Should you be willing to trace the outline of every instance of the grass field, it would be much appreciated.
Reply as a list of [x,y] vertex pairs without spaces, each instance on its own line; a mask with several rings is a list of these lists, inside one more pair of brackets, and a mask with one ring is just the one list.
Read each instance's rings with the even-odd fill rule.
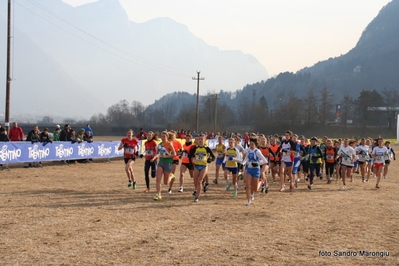
[[[192,179],[186,174],[185,192],[177,193],[177,183],[171,195],[166,193],[167,188],[163,185],[163,200],[159,202],[153,201],[154,193],[144,193],[145,185],[143,171],[143,160],[138,159],[134,166],[138,186],[136,190],[128,189],[123,160],[114,158],[111,163],[99,160],[91,164],[62,165],[58,163],[44,163],[44,167],[25,169],[18,165],[11,165],[11,171],[0,171],[0,265],[177,265],[399,265],[399,180],[399,169],[397,161],[393,161],[388,178],[382,180],[381,189],[375,190],[375,177],[368,183],[362,183],[359,175],[355,175],[354,183],[347,182],[347,190],[342,190],[339,183],[326,184],[326,180],[316,180],[313,191],[308,190],[303,178],[295,192],[278,192],[278,183],[272,184],[268,194],[257,194],[253,206],[245,207],[244,185],[241,180],[238,198],[232,199],[232,192],[225,192],[225,181],[215,185],[195,203],[191,195],[193,188]],[[363,256],[359,251],[382,252],[382,256]],[[209,168],[209,178],[214,179],[214,165]],[[155,179],[151,179],[151,190],[155,192]],[[399,151],[399,145],[395,145],[393,149]],[[352,252],[348,257],[342,252]]]

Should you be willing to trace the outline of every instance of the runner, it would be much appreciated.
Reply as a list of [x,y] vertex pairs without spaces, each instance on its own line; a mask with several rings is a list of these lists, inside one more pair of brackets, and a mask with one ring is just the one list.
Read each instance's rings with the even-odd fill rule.
[[317,144],[318,140],[316,137],[312,137],[310,141],[310,145],[308,145],[307,150],[307,152],[308,156],[310,173],[309,178],[309,182],[308,189],[312,190],[314,182],[314,177],[316,176],[320,176],[320,172],[322,163],[323,154],[320,148]]
[[322,141],[319,146],[322,153],[322,161],[321,168],[319,176],[320,180],[324,179],[323,178],[323,170],[325,166],[325,162],[324,157],[326,156],[324,156],[327,146],[327,142],[328,138],[329,137],[325,136],[322,139]]
[[175,179],[176,181],[175,172],[179,163],[179,156],[182,152],[182,146],[180,142],[176,138],[176,132],[172,130],[168,134],[168,141],[172,144],[174,149],[176,153],[176,155],[174,158],[173,156],[172,171],[170,175],[171,179],[169,186],[168,193],[170,194],[172,193],[172,189]]
[[179,192],[183,192],[184,176],[185,173],[188,168],[190,176],[192,179],[193,177],[194,167],[189,157],[190,152],[191,148],[195,147],[195,146],[192,142],[192,138],[191,134],[189,134],[185,136],[186,141],[184,145],[183,143],[183,146],[181,156],[181,160],[180,175],[179,182],[180,187],[178,191]]
[[376,172],[377,180],[375,188],[378,189],[380,188],[379,184],[381,179],[381,175],[383,171],[384,165],[386,160],[385,159],[388,158],[387,160],[390,161],[389,155],[387,147],[383,145],[383,139],[379,138],[377,141],[378,146],[375,147],[372,152],[372,156],[374,159],[374,167]]
[[392,159],[396,160],[396,156],[395,153],[390,145],[390,142],[388,141],[386,141],[385,144],[384,144],[388,151],[388,153],[389,154],[385,155],[385,164],[383,172],[383,176],[385,180],[387,178],[388,170],[390,163],[390,162]]
[[196,138],[198,145],[194,147],[190,150],[190,154],[189,157],[192,161],[194,165],[194,172],[193,176],[194,180],[194,185],[195,189],[193,194],[195,203],[199,201],[200,193],[201,193],[202,181],[207,173],[207,168],[208,170],[207,164],[213,161],[215,157],[210,148],[204,145],[205,141],[205,134],[201,134]]
[[270,140],[270,145],[269,147],[271,151],[273,151],[274,152],[270,154],[273,155],[269,158],[270,160],[270,166],[272,178],[272,182],[275,183],[276,181],[276,175],[279,175],[279,168],[281,163],[280,160],[279,151],[278,153],[279,146],[276,142],[276,138],[274,137],[273,136]]
[[216,168],[215,173],[215,178],[213,181],[214,184],[218,184],[218,181],[220,169],[221,166],[223,171],[225,170],[225,163],[223,162],[225,157],[225,153],[226,147],[223,143],[223,137],[221,136],[219,136],[218,141],[218,143],[215,148],[215,152],[217,153],[216,163],[215,161]]
[[154,178],[156,177],[157,159],[158,159],[157,150],[157,135],[151,131],[147,133],[147,140],[144,145],[145,149],[144,153],[139,156],[142,157],[140,158],[145,157],[144,171],[145,175],[146,189],[144,192],[150,192],[150,184],[149,171],[151,168],[151,177]]
[[134,130],[130,129],[125,133],[127,137],[122,139],[118,147],[118,150],[124,149],[124,154],[125,170],[127,175],[128,181],[128,187],[133,187],[131,188],[136,189],[137,184],[135,180],[134,172],[133,171],[133,167],[132,167],[135,161],[137,149],[138,139],[133,137],[133,131]]
[[339,150],[333,146],[333,144],[332,140],[328,139],[326,143],[327,145],[324,155],[325,167],[325,172],[327,180],[327,184],[331,184],[332,180],[332,176],[333,176],[336,165],[337,151]]
[[230,138],[229,141],[229,146],[230,147],[226,148],[225,154],[225,162],[226,168],[225,166],[224,176],[227,183],[226,191],[230,191],[231,185],[230,179],[228,178],[228,174],[231,173],[232,175],[232,184],[234,185],[234,189],[233,198],[237,197],[238,183],[237,176],[238,178],[238,162],[242,161],[241,153],[239,151],[235,146],[235,142],[234,138]]
[[366,139],[364,138],[362,138],[359,145],[355,148],[355,151],[358,157],[358,162],[360,170],[360,173],[362,177],[362,181],[363,183],[366,182],[366,177],[365,179],[366,173],[366,167],[368,163],[369,157],[370,159],[369,153],[369,149],[370,149],[368,145],[366,145]]
[[[266,163],[262,165],[261,170],[261,181],[260,179],[261,185],[261,193],[268,193],[269,187],[267,180],[267,174],[269,170],[269,163]],[[275,155],[272,149],[268,146],[267,139],[265,136],[261,136],[260,141],[261,145],[260,145],[259,149],[264,157],[269,160],[270,157],[275,157]]]
[[177,155],[171,143],[168,141],[169,135],[167,131],[163,131],[161,134],[161,143],[159,143],[157,147],[158,153],[159,162],[156,173],[156,189],[157,193],[153,200],[159,201],[157,200],[162,200],[161,189],[161,181],[163,176],[164,185],[168,185],[170,182],[170,173],[172,172],[172,168],[173,158]]
[[258,189],[259,185],[259,179],[261,175],[260,166],[265,164],[269,161],[265,158],[257,147],[257,138],[252,137],[251,135],[249,147],[246,151],[246,157],[243,162],[246,170],[245,175],[246,191],[247,201],[246,206],[250,206],[252,202],[256,197],[254,196]]
[[298,186],[299,176],[298,172],[300,168],[301,164],[301,162],[306,155],[307,152],[306,151],[303,145],[298,140],[298,135],[295,134],[292,136],[292,140],[295,144],[296,142],[294,157],[294,161],[292,171],[292,175],[294,179],[294,187],[297,188]]
[[356,154],[354,150],[350,145],[349,147],[349,139],[345,138],[343,144],[339,149],[338,152],[338,156],[341,157],[341,169],[342,175],[343,189],[346,189],[346,177],[350,177],[352,172],[352,169],[354,165],[354,162]]
[[292,170],[293,166],[295,149],[296,145],[291,139],[292,135],[293,135],[292,131],[286,131],[285,134],[285,138],[281,143],[279,147],[278,152],[282,152],[281,164],[280,167],[279,171],[280,177],[280,190],[278,191],[283,192],[285,189],[285,174],[287,173],[288,177],[290,180],[290,191],[293,191],[294,187],[294,182],[292,174]]

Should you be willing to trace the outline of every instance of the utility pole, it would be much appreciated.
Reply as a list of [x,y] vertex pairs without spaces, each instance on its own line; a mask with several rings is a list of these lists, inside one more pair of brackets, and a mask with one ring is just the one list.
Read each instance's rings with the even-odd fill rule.
[[214,125],[214,132],[216,135],[217,120],[217,100],[221,98],[218,97],[218,94],[214,94],[213,97],[214,95],[215,105],[215,110]]
[[11,77],[11,0],[8,0],[8,13],[7,34],[7,60],[6,81],[6,96],[5,117],[5,128],[8,134],[9,130],[10,110],[10,97]]
[[197,91],[196,108],[196,132],[198,135],[199,129],[199,84],[200,80],[204,80],[205,79],[204,77],[200,78],[200,71],[197,71],[197,78],[195,77],[191,78],[194,80],[197,80]]

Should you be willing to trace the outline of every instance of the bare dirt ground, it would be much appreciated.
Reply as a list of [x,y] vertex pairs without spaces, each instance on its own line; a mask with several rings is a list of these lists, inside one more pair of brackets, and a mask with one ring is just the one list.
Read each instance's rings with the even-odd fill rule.
[[[326,184],[325,180],[317,180],[313,190],[309,191],[302,178],[298,188],[293,192],[278,192],[278,184],[271,184],[269,194],[257,194],[253,206],[245,207],[244,185],[241,180],[238,198],[232,199],[232,192],[226,192],[224,180],[217,185],[212,184],[209,191],[195,204],[191,195],[193,188],[192,179],[186,174],[185,192],[178,194],[176,183],[172,194],[166,194],[167,188],[163,185],[163,199],[159,202],[152,200],[156,192],[144,193],[145,185],[143,171],[143,160],[138,159],[134,167],[138,185],[136,191],[128,187],[122,158],[110,162],[98,160],[91,164],[62,165],[58,163],[44,163],[44,167],[24,169],[19,165],[13,165],[10,171],[0,171],[0,265],[174,265],[178,264],[185,265],[399,265],[399,180],[399,170],[398,161],[393,161],[388,178],[382,180],[380,191],[375,189],[375,177],[368,183],[362,183],[359,175],[355,175],[355,182],[347,182],[348,190],[341,190],[341,183]],[[389,252],[387,256],[382,257],[362,256],[358,251]],[[210,180],[214,179],[214,165],[209,168]],[[351,256],[338,256],[347,251],[357,252]],[[151,179],[151,190],[155,191],[155,179]],[[399,145],[395,145],[393,149],[399,151]]]

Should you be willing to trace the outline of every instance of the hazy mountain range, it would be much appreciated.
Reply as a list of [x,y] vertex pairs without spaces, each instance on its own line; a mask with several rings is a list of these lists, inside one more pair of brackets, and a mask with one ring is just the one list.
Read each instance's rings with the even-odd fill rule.
[[[88,118],[94,113],[105,112],[107,107],[123,99],[141,102],[145,105],[152,104],[154,100],[174,91],[186,91],[192,93],[196,92],[196,82],[192,80],[198,69],[207,80],[212,80],[212,89],[233,91],[241,88],[247,84],[268,78],[266,69],[251,55],[236,51],[222,51],[206,43],[192,34],[187,27],[168,18],[157,18],[144,23],[136,23],[130,20],[118,0],[100,0],[96,2],[76,7],[69,6],[60,0],[34,0],[30,1],[13,1],[13,81],[11,87],[11,115],[27,113],[32,114],[69,117],[74,116]],[[0,28],[0,36],[5,36],[0,43],[0,59],[1,83],[5,85],[6,39],[6,11],[7,5],[6,1],[0,5],[0,21],[4,26]],[[3,92],[0,96],[0,110],[4,110],[5,95]]]
[[[399,89],[399,0],[393,0],[380,10],[378,15],[367,25],[355,47],[345,54],[337,57],[321,61],[310,67],[305,67],[296,73],[289,72],[281,73],[275,77],[250,84],[241,89],[227,95],[225,91],[219,94],[220,102],[228,102],[232,106],[238,105],[244,100],[252,101],[254,96],[258,99],[262,96],[266,97],[269,109],[273,109],[282,97],[292,94],[303,97],[311,87],[319,97],[319,91],[325,87],[335,95],[334,103],[340,103],[343,95],[347,93],[352,97],[356,98],[363,89],[375,90],[380,91],[384,89]],[[172,101],[182,95],[172,94],[157,101],[157,106],[162,106],[164,101]],[[193,101],[192,95],[187,95],[187,101]],[[149,108],[156,108],[155,104]]]

